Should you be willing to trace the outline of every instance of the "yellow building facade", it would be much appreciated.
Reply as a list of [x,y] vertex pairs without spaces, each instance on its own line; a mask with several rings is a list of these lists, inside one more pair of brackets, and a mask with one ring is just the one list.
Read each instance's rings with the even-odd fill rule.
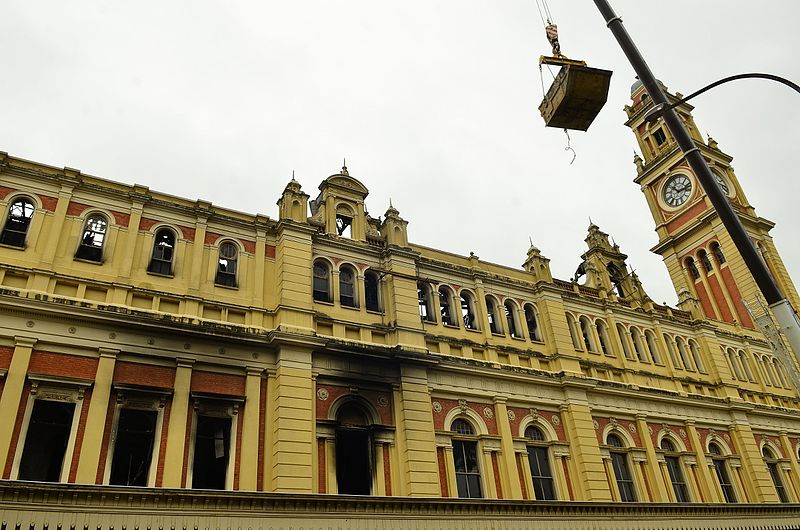
[[[679,296],[679,309],[651,301],[619,247],[595,224],[589,226],[580,268],[571,281],[552,278],[548,259],[532,245],[517,269],[411,243],[406,222],[392,206],[378,219],[366,213],[367,188],[344,168],[323,181],[314,200],[292,179],[278,197],[278,216],[252,215],[30,161],[0,153],[0,515],[9,524],[143,527],[281,526],[304,521],[309,527],[564,528],[672,528],[693,520],[697,528],[790,527],[800,514],[800,402],[792,381],[798,366],[771,346],[743,302],[756,300],[754,283],[662,123],[645,125],[642,88],[635,86],[627,117],[645,156],[636,159],[637,179],[654,216],[661,253]],[[772,223],[756,216],[726,156],[714,141],[701,139],[687,105],[679,108],[783,290],[797,308],[798,296],[769,234]]]

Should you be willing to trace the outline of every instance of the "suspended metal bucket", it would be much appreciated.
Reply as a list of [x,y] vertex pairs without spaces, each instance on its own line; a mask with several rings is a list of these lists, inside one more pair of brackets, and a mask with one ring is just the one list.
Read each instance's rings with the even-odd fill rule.
[[612,71],[592,68],[588,67],[584,62],[567,59],[563,57],[540,57],[540,64],[554,64],[561,67],[539,108],[547,126],[565,129],[586,131],[604,105],[607,99]]

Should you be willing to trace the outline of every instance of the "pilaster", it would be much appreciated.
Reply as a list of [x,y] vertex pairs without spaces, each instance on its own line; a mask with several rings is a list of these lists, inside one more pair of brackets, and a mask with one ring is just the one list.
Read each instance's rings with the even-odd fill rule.
[[192,375],[193,359],[180,358],[176,360],[177,364],[168,427],[162,486],[169,488],[176,488],[183,487],[182,480],[182,473],[184,465],[184,449],[187,433],[187,428],[191,379]]
[[639,436],[643,443],[647,457],[645,466],[649,481],[651,494],[654,502],[669,502],[670,500],[667,490],[667,484],[671,485],[669,482],[665,483],[660,468],[657,455],[651,438],[646,420],[646,415],[639,413],[636,417],[636,424],[639,432]]
[[730,432],[742,460],[743,468],[743,482],[752,502],[779,502],[770,474],[761,456],[761,452],[756,442],[749,424],[744,417],[744,413],[738,413],[731,426]]
[[0,396],[0,425],[6,426],[0,430],[0,470],[5,469],[6,461],[8,457],[13,430],[11,426],[15,424],[33,348],[37,341],[34,337],[14,336],[15,345],[10,364]]
[[495,397],[495,416],[501,438],[502,469],[506,472],[500,475],[505,479],[503,484],[507,499],[522,499],[522,493],[516,460],[516,455],[514,450],[513,437],[510,426],[507,407],[505,398]]
[[402,438],[398,435],[398,447],[402,470],[406,484],[399,494],[415,497],[437,497],[441,495],[439,487],[434,429],[426,368],[406,365],[400,368],[400,384],[394,397],[398,398],[397,407],[402,410],[402,415],[398,417],[398,431],[402,431]]
[[560,408],[565,428],[572,452],[572,465],[571,476],[576,477],[583,477],[583,481],[575,479],[574,484],[577,500],[598,501],[607,501],[611,500],[606,473],[602,459],[585,390],[578,388],[565,388],[565,403]]
[[86,420],[86,425],[79,456],[79,460],[75,479],[76,483],[93,484],[97,481],[97,473],[102,446],[105,423],[107,413],[116,358],[119,350],[100,348],[100,354]]
[[260,410],[259,411],[261,385],[263,369],[255,367],[248,367],[246,372],[245,391],[246,399],[243,414],[242,436],[239,470],[239,489],[246,491],[255,491],[257,488]]
[[687,420],[685,424],[688,435],[694,449],[697,463],[696,468],[698,475],[699,486],[701,491],[704,502],[722,502],[721,493],[714,477],[712,477],[708,461],[697,430],[693,420]]

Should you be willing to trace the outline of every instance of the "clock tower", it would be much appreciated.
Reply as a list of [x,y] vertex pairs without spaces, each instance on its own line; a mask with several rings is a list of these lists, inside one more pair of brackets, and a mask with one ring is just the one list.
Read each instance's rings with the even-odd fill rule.
[[[651,250],[663,257],[681,304],[698,303],[707,318],[752,328],[754,325],[743,301],[754,302],[760,292],[753,278],[663,120],[645,121],[645,114],[654,105],[638,80],[632,87],[632,104],[625,107],[628,118],[625,124],[633,130],[642,154],[634,157],[637,170],[636,183],[640,185],[654,219],[659,241]],[[732,157],[723,152],[713,138],[703,139],[691,114],[693,107],[686,102],[675,109],[714,174],[716,181],[731,203],[781,291],[796,309],[800,306],[800,298],[769,233],[774,223],[757,215],[747,198],[731,164]],[[682,94],[671,94],[661,85],[671,102],[681,100]]]

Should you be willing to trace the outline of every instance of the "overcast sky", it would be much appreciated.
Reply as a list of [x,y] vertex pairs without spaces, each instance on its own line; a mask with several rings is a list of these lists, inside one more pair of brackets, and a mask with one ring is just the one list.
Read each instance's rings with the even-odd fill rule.
[[[567,280],[578,265],[589,217],[617,241],[653,299],[675,304],[676,296],[660,258],[648,251],[657,242],[652,218],[634,179],[634,136],[623,124],[634,74],[591,0],[550,1],[550,10],[559,27],[563,53],[614,72],[608,103],[587,133],[571,132],[571,145],[578,156],[572,165],[563,130],[545,128],[537,110],[543,94],[537,58],[549,51],[535,0],[275,1],[230,2],[184,1],[93,2],[6,0],[0,16],[0,43],[3,59],[0,77],[0,151],[56,166],[70,166],[98,176],[249,212],[277,216],[275,203],[293,171],[312,199],[321,180],[338,171],[345,156],[351,174],[371,190],[366,204],[372,216],[384,215],[390,199],[408,222],[411,241],[518,268],[524,260],[529,236],[550,260],[554,275]],[[613,5],[656,75],[672,90],[687,94],[710,82],[734,73],[762,71],[800,81],[799,1],[672,0],[668,2],[613,0]],[[721,86],[694,100],[696,121],[734,160],[734,168],[758,214],[778,223],[772,234],[793,278],[800,281],[800,216],[796,142],[800,137],[800,95],[781,85],[756,79]]]

